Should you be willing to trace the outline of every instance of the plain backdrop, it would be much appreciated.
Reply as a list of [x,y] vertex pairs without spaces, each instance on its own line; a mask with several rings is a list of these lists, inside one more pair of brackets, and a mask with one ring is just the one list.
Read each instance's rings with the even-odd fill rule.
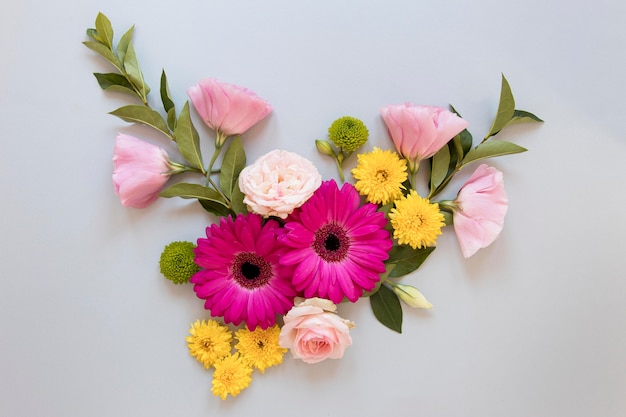
[[[593,2],[484,0],[403,1],[399,0],[233,1],[23,0],[3,9],[0,19],[0,190],[2,194],[0,257],[0,415],[8,417],[203,416],[327,416],[378,415],[453,416],[616,417],[626,415],[626,282],[625,271],[626,198],[623,167],[626,144],[624,129],[626,2],[615,0]],[[173,98],[179,108],[184,104],[188,87],[209,76],[250,88],[273,104],[274,113],[244,136],[249,161],[276,147],[298,152],[315,162],[326,179],[337,176],[332,162],[315,152],[314,139],[323,139],[332,120],[347,114],[362,119],[372,134],[366,149],[391,146],[378,111],[383,105],[406,102],[457,107],[477,139],[486,133],[496,110],[502,72],[509,79],[519,109],[532,111],[545,120],[543,125],[517,125],[498,136],[528,148],[530,152],[491,160],[490,164],[503,171],[510,202],[504,231],[493,245],[465,261],[452,230],[445,230],[436,250],[419,271],[401,281],[418,287],[435,306],[430,312],[405,310],[403,334],[397,334],[376,323],[367,301],[341,306],[341,314],[358,323],[352,334],[354,342],[342,359],[309,366],[286,355],[283,365],[255,374],[252,385],[237,397],[222,401],[210,393],[212,375],[189,355],[184,341],[192,321],[209,317],[189,286],[173,286],[158,274],[158,256],[171,240],[196,240],[213,219],[192,201],[163,199],[143,211],[121,207],[110,181],[113,142],[119,131],[168,147],[163,138],[149,129],[130,125],[106,113],[128,102],[124,96],[101,91],[91,73],[111,70],[104,61],[81,44],[100,10],[110,17],[118,37],[135,23],[135,46],[157,108],[160,70],[167,71]],[[212,132],[197,122],[202,139],[210,143]]]

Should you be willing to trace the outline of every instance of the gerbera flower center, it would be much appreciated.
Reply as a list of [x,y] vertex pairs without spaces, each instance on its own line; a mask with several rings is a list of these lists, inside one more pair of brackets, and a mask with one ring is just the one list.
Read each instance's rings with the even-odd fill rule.
[[251,252],[241,252],[235,256],[231,266],[232,275],[239,285],[245,288],[250,289],[261,287],[268,283],[273,276],[271,264],[260,256]]
[[327,262],[340,262],[346,257],[350,244],[350,240],[344,229],[335,223],[328,223],[316,231],[315,235],[315,239],[313,244],[313,248],[320,257]]
[[378,170],[376,173],[376,177],[379,182],[382,183],[387,181],[389,175],[387,171],[385,170]]
[[241,272],[244,277],[249,280],[253,280],[259,277],[261,271],[259,267],[256,265],[249,262],[244,262],[241,267]]

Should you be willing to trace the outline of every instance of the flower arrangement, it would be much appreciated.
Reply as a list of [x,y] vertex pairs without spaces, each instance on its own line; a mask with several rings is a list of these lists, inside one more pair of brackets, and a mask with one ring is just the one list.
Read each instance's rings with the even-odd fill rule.
[[[211,317],[193,322],[187,341],[189,352],[207,369],[213,369],[213,394],[223,399],[237,395],[250,384],[253,368],[262,373],[268,368],[281,363],[286,352],[308,364],[341,357],[352,342],[350,331],[355,323],[338,315],[338,304],[368,299],[375,317],[391,330],[402,332],[402,304],[414,308],[433,308],[419,289],[398,280],[418,269],[436,247],[437,240],[447,225],[452,225],[464,257],[469,257],[496,240],[501,231],[508,204],[501,171],[484,163],[477,166],[452,200],[436,199],[459,171],[484,159],[526,151],[520,145],[491,138],[511,124],[542,121],[530,112],[517,110],[509,84],[503,75],[498,110],[489,132],[476,146],[464,120],[456,110],[408,103],[384,106],[380,112],[394,148],[360,152],[370,133],[361,120],[348,116],[340,117],[328,128],[328,140],[315,140],[318,151],[334,160],[341,180],[323,179],[314,164],[299,154],[273,149],[252,163],[247,162],[242,136],[272,112],[271,104],[247,89],[208,77],[186,90],[191,101],[178,110],[170,94],[164,70],[160,82],[161,111],[154,109],[148,100],[149,88],[143,76],[132,42],[133,28],[126,31],[114,47],[112,24],[100,12],[84,44],[112,64],[116,72],[94,74],[102,89],[124,93],[139,101],[110,112],[125,121],[151,126],[176,145],[179,154],[172,157],[158,145],[121,133],[116,137],[113,160],[113,185],[123,206],[143,209],[159,198],[195,199],[214,219],[197,242],[170,242],[164,249],[159,262],[161,273],[175,284],[191,286]],[[201,138],[192,121],[191,108],[215,134],[214,152],[207,164],[201,152]],[[344,162],[357,151],[357,165],[351,172],[354,182],[345,181]],[[418,172],[426,171],[426,192],[417,192]],[[197,174],[198,182],[175,181],[180,173]]]

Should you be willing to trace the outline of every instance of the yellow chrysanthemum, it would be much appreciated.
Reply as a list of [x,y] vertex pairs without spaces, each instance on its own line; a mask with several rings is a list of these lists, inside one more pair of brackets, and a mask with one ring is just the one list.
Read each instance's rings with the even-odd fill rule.
[[389,150],[384,151],[376,147],[371,152],[357,155],[358,159],[358,165],[351,171],[356,180],[355,187],[360,194],[366,196],[368,202],[386,204],[401,197],[404,187],[402,184],[407,178],[407,172],[406,161],[398,156],[398,154]]
[[280,328],[275,325],[264,330],[258,327],[253,331],[243,328],[237,331],[235,336],[238,341],[235,347],[239,352],[244,360],[263,373],[266,368],[282,363],[283,356],[288,350],[281,347],[278,342],[280,332]]
[[186,337],[187,345],[191,354],[208,369],[218,360],[223,358],[231,353],[232,332],[225,326],[213,320],[201,321],[197,320],[191,327],[190,332],[191,336]]
[[394,232],[393,237],[397,239],[399,244],[408,244],[414,249],[431,246],[435,246],[436,240],[441,233],[441,229],[445,224],[443,215],[439,210],[438,203],[431,203],[428,199],[420,197],[413,189],[410,193],[395,202],[395,208],[392,208],[389,215]]
[[226,399],[227,395],[235,396],[250,385],[252,369],[249,364],[242,359],[237,352],[233,355],[231,355],[219,360],[214,364],[215,370],[213,378],[211,390],[215,396],[220,396],[222,400]]

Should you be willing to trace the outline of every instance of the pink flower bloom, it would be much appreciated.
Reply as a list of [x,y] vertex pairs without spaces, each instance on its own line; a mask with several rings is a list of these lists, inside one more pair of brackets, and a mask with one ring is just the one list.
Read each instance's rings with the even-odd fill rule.
[[342,301],[344,296],[352,302],[357,301],[364,291],[372,291],[380,279],[380,274],[385,271],[384,262],[392,245],[389,233],[385,228],[387,221],[384,214],[377,211],[377,206],[369,203],[361,206],[359,194],[351,184],[345,183],[340,190],[334,180],[324,182],[310,199],[288,217],[279,239],[291,249],[280,258],[281,264],[294,266],[293,283],[297,291],[302,291],[306,298],[319,297],[329,299],[335,303]]
[[113,158],[114,168],[112,177],[116,194],[118,195],[123,206],[137,208],[145,208],[157,199],[162,188],[169,178],[168,172],[171,168],[167,154],[162,148],[128,135],[120,133],[116,139]]
[[491,244],[499,235],[502,229],[508,206],[508,199],[504,187],[502,173],[494,168],[482,163],[462,186],[454,203],[458,206],[453,215],[454,228],[464,257],[468,258],[477,252],[480,248],[484,248]]
[[203,121],[212,129],[220,132],[226,137],[233,135],[242,134],[269,114],[272,110],[270,104],[248,89],[231,84],[223,83],[211,77],[203,80],[198,84],[189,88],[187,92],[193,104]]
[[381,114],[396,148],[401,155],[411,163],[419,162],[432,156],[444,146],[451,139],[467,127],[467,122],[453,113],[441,107],[431,106],[417,106],[410,103],[386,106],[381,109]]
[[252,164],[243,169],[239,177],[239,187],[245,196],[244,201],[250,210],[265,217],[270,216],[275,216],[285,219],[295,208],[299,207],[312,196],[315,190],[319,188],[322,178],[316,167],[308,160],[294,153],[282,150],[274,150],[260,157]]
[[336,307],[333,303],[324,299],[314,298],[299,302],[292,308],[284,318],[284,325],[279,336],[279,344],[283,347],[291,350],[293,357],[311,364],[319,362],[328,358],[337,359],[342,357],[346,348],[352,344],[352,340],[348,330],[354,326],[353,323],[340,317],[335,313]]
[[264,224],[261,216],[251,213],[244,216],[240,214],[233,220],[231,216],[222,217],[219,224],[214,224],[206,229],[207,238],[198,239],[195,262],[203,269],[195,274],[190,280],[198,297],[205,300],[205,307],[215,317],[223,317],[225,322],[238,325],[244,320],[249,330],[253,330],[258,326],[265,329],[275,324],[277,314],[285,314],[293,305],[293,300],[296,294],[291,282],[292,267],[279,265],[279,258],[284,255],[286,248],[277,240],[276,231],[279,227],[278,221],[270,220]]

